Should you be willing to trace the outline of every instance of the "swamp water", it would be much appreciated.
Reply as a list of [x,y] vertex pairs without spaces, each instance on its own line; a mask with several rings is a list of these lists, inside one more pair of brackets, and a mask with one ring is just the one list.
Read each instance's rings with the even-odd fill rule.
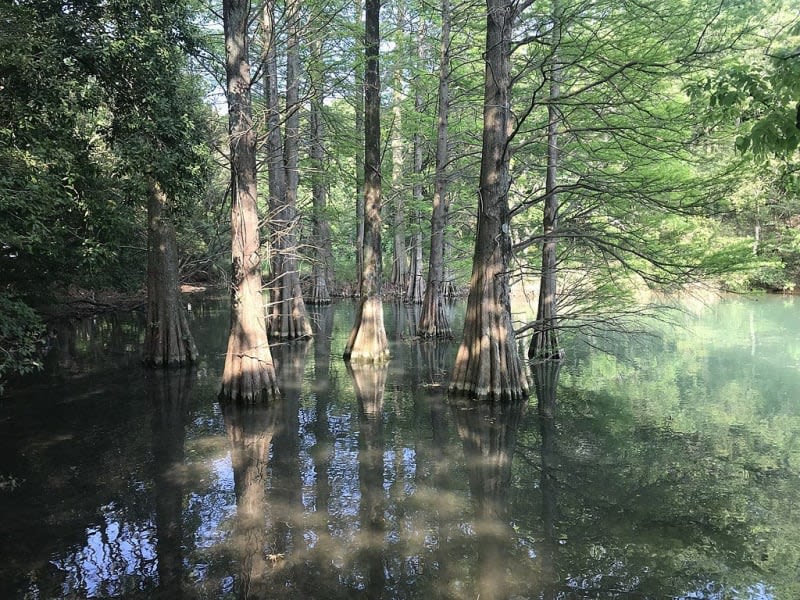
[[449,402],[444,391],[457,344],[413,342],[414,309],[387,305],[386,320],[394,357],[386,369],[347,368],[340,357],[354,314],[349,302],[314,312],[316,339],[275,348],[283,398],[264,408],[222,408],[216,403],[229,316],[223,301],[193,299],[192,325],[202,357],[197,370],[156,374],[139,367],[142,315],[100,317],[60,328],[45,371],[8,391],[0,401],[0,598],[482,598],[573,598],[800,599],[800,303],[788,298],[720,301],[659,337],[615,338],[607,355],[593,349],[592,339],[573,345],[561,368],[533,372],[536,393],[525,406],[479,407]]

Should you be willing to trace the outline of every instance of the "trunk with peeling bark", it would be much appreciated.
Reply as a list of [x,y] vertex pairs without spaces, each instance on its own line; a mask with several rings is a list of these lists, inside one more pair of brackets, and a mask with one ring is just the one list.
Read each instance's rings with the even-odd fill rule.
[[437,124],[437,139],[435,163],[434,191],[431,216],[431,236],[428,273],[425,292],[418,330],[419,335],[423,337],[452,337],[452,331],[443,301],[445,296],[444,275],[445,232],[448,208],[447,193],[448,130],[450,61],[449,57],[450,37],[450,9],[449,0],[442,0],[441,5],[442,28],[441,32]]
[[379,46],[379,22],[380,0],[366,0],[365,38],[365,112],[364,116],[365,132],[365,163],[364,200],[365,216],[361,299],[356,313],[355,322],[344,352],[344,359],[354,362],[383,362],[389,359],[389,348],[384,324],[381,287],[382,283],[381,266],[381,178],[380,117],[380,86],[378,52]]
[[167,195],[156,180],[150,177],[148,181],[148,234],[147,289],[147,324],[145,332],[143,359],[146,365],[156,367],[178,367],[191,364],[197,360],[198,354],[181,301],[179,288],[177,248],[174,227],[169,214],[169,201]]
[[[288,30],[286,76],[286,113],[282,168],[285,173],[283,195],[275,198],[271,221],[273,232],[273,278],[268,332],[271,337],[286,339],[310,337],[313,333],[307,319],[298,270],[298,252],[296,243],[297,207],[297,197],[299,185],[298,159],[300,106],[299,92],[300,50],[300,0],[290,0],[286,5]],[[276,91],[277,83],[272,84],[278,69],[271,66],[268,70],[270,77],[270,116],[274,115],[274,108],[277,103],[272,92]],[[277,165],[278,149],[271,146],[270,150],[277,155],[274,159]],[[274,41],[274,32],[270,37]]]
[[256,140],[252,125],[252,110],[250,90],[250,71],[247,52],[247,34],[250,4],[241,0],[225,0],[223,4],[230,148],[231,178],[231,226],[232,248],[231,299],[231,325],[222,380],[221,399],[248,402],[269,398],[278,393],[274,367],[266,333],[266,326],[262,292],[259,220],[257,211]]
[[[537,312],[533,335],[528,352],[529,358],[541,360],[561,360],[564,356],[564,352],[559,343],[557,315],[557,248],[558,202],[556,189],[559,151],[558,146],[558,131],[559,117],[557,105],[560,95],[561,68],[555,51],[551,63],[551,80],[549,93],[547,143],[547,166],[543,226],[542,267]],[[557,5],[554,11],[553,48],[558,48],[560,33],[560,27]]]
[[310,113],[311,145],[310,154],[313,167],[312,186],[313,210],[312,214],[313,226],[313,236],[316,252],[312,268],[312,287],[308,303],[315,305],[327,304],[331,302],[329,283],[332,283],[332,270],[333,260],[331,246],[331,235],[327,215],[327,188],[324,141],[325,131],[323,116],[324,92],[322,61],[322,42],[319,38],[313,44],[313,61],[315,72],[312,80],[315,86]]
[[508,266],[511,254],[510,219],[508,192],[510,183],[508,142],[511,125],[511,114],[509,102],[510,72],[510,38],[513,27],[514,3],[509,0],[487,0],[487,28],[486,32],[484,117],[476,241],[463,338],[456,357],[450,388],[452,393],[493,400],[514,400],[528,396],[528,383],[517,348],[511,317]]

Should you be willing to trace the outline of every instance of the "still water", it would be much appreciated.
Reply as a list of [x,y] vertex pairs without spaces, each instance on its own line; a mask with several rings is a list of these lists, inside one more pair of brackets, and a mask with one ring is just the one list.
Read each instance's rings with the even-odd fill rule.
[[595,349],[600,339],[576,340],[562,368],[533,371],[536,394],[521,406],[478,406],[448,401],[444,392],[456,343],[421,343],[413,339],[414,309],[400,305],[385,307],[394,358],[387,368],[347,368],[340,358],[354,315],[349,302],[314,312],[315,340],[275,348],[283,397],[267,407],[223,408],[216,402],[228,324],[224,301],[193,299],[192,324],[203,359],[192,372],[154,373],[139,367],[142,316],[122,314],[59,326],[46,371],[10,390],[0,402],[0,599],[27,598],[557,598],[800,599],[800,302],[779,298],[725,300],[683,317],[679,329],[660,327],[659,335],[605,338],[606,354]]

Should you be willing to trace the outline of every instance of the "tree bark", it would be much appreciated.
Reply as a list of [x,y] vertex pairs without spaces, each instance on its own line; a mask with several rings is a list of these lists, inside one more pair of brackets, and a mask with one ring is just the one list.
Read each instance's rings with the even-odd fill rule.
[[[425,286],[425,278],[423,272],[423,259],[422,236],[418,217],[412,237],[411,250],[411,257],[407,279],[407,284],[404,296],[405,302],[416,304],[421,304],[424,298]],[[414,326],[416,329],[416,322]]]
[[392,191],[394,212],[393,223],[393,251],[392,268],[390,282],[403,294],[408,274],[406,266],[407,256],[405,222],[405,209],[403,183],[403,179],[405,163],[405,152],[402,128],[402,119],[403,81],[402,72],[405,47],[403,43],[405,21],[404,4],[403,0],[396,0],[395,49],[396,57],[393,75],[392,111],[393,115],[391,147],[392,153]]
[[443,301],[445,234],[448,207],[447,194],[448,128],[449,108],[450,50],[450,7],[449,0],[441,0],[442,29],[441,33],[437,121],[437,140],[435,162],[434,191],[431,216],[431,236],[428,273],[418,332],[421,337],[452,337],[452,331]]
[[156,367],[178,367],[194,363],[199,355],[181,302],[178,277],[177,243],[173,224],[169,215],[169,203],[166,193],[151,175],[148,179],[148,241],[147,284],[147,326],[145,332],[143,359],[146,365]]
[[247,40],[247,29],[249,17],[249,3],[243,0],[223,0],[223,11],[226,57],[227,95],[228,99],[231,176],[231,225],[232,247],[231,300],[231,324],[222,382],[221,397],[226,400],[250,402],[271,397],[278,393],[274,367],[267,337],[262,291],[259,222],[257,210],[257,186],[255,144],[256,140],[252,125],[252,112]]
[[513,400],[527,396],[528,384],[518,352],[511,318],[508,267],[511,253],[510,220],[508,193],[510,183],[508,146],[511,115],[509,100],[510,74],[510,40],[513,22],[513,2],[509,0],[487,0],[487,28],[486,32],[484,117],[476,241],[463,338],[456,357],[450,388],[451,393],[463,394],[489,400]]
[[344,352],[344,359],[355,362],[383,362],[389,359],[389,347],[384,325],[381,289],[382,282],[381,217],[380,92],[379,61],[378,57],[379,43],[379,22],[380,0],[366,0],[365,38],[365,106],[364,121],[365,127],[364,206],[365,236],[363,248],[363,260],[361,298],[354,325]]
[[[269,199],[269,212],[268,216],[271,252],[270,261],[270,276],[267,286],[270,302],[279,294],[277,288],[279,281],[276,274],[282,271],[280,253],[274,251],[278,244],[276,228],[272,218],[281,209],[286,195],[286,174],[283,162],[283,145],[281,137],[281,112],[278,82],[277,49],[278,40],[275,28],[275,0],[269,0],[262,6],[262,38],[263,48],[262,59],[264,74],[264,90],[267,113],[267,137],[266,141]],[[271,306],[268,312],[272,311]]]
[[[419,305],[423,299],[425,287],[425,280],[422,270],[423,263],[419,208],[422,204],[424,193],[422,182],[423,160],[423,140],[421,130],[416,126],[413,138],[413,168],[414,178],[413,191],[415,219],[411,245],[411,258],[407,276],[407,284],[404,293],[404,301]],[[421,21],[417,33],[417,49],[419,64],[422,65],[425,57],[425,26]],[[425,106],[422,89],[418,77],[414,86],[415,90],[415,109],[417,113],[424,113]],[[416,321],[413,325],[416,330]]]
[[[364,183],[365,176],[364,167],[363,141],[364,127],[364,115],[365,83],[359,66],[364,58],[361,46],[356,39],[355,47],[356,57],[356,67],[354,76],[355,82],[355,137],[356,141],[355,170],[356,224],[356,274],[357,278],[355,296],[361,298],[363,283],[365,226]],[[357,24],[360,24],[364,5],[361,0],[355,0],[354,9]]]
[[558,14],[558,3],[554,1],[553,46],[548,108],[546,189],[543,216],[542,269],[536,319],[532,338],[528,353],[529,358],[544,360],[561,360],[565,354],[558,341],[557,300],[557,249],[558,201],[556,192],[559,154],[558,143],[558,127],[559,123],[558,104],[560,92],[561,67],[558,60],[558,46],[560,42],[560,20]]
[[322,42],[320,38],[312,43],[314,74],[313,78],[314,94],[311,102],[310,123],[312,141],[310,150],[313,172],[312,178],[313,218],[313,236],[317,255],[312,267],[312,287],[309,303],[315,305],[327,304],[331,302],[329,286],[332,282],[330,276],[332,272],[333,260],[331,246],[331,235],[327,217],[327,185],[324,142],[325,130],[323,117],[324,97]]
[[289,339],[310,337],[312,332],[306,316],[305,304],[303,299],[298,268],[296,237],[295,231],[299,182],[298,159],[300,109],[299,88],[300,54],[300,0],[291,0],[286,4],[288,27],[286,76],[286,111],[282,169],[286,170],[284,196],[277,198],[277,204],[273,210],[272,221],[274,236],[273,252],[275,256],[273,276],[275,280],[272,289],[274,294],[271,298],[268,332],[271,337]]

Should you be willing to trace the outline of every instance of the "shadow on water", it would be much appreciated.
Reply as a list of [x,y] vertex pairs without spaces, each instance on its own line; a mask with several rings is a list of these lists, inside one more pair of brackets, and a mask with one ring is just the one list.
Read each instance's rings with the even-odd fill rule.
[[[393,359],[381,368],[348,366],[339,358],[352,321],[351,303],[311,310],[315,339],[278,345],[273,350],[282,396],[269,404],[250,407],[221,406],[216,399],[228,325],[225,304],[193,299],[192,325],[202,354],[197,370],[155,373],[140,368],[136,348],[142,332],[137,317],[100,319],[60,331],[46,372],[3,398],[0,411],[0,598],[320,598],[562,599],[579,598],[782,599],[800,597],[800,509],[800,411],[795,390],[800,388],[800,343],[767,310],[797,320],[791,305],[722,305],[691,336],[652,344],[642,353],[622,339],[615,357],[578,347],[563,364],[533,366],[533,396],[527,404],[475,404],[448,400],[445,391],[457,342],[422,341],[413,337],[414,307],[386,305]],[[750,336],[736,338],[743,323]],[[730,322],[731,337],[720,332]]]

